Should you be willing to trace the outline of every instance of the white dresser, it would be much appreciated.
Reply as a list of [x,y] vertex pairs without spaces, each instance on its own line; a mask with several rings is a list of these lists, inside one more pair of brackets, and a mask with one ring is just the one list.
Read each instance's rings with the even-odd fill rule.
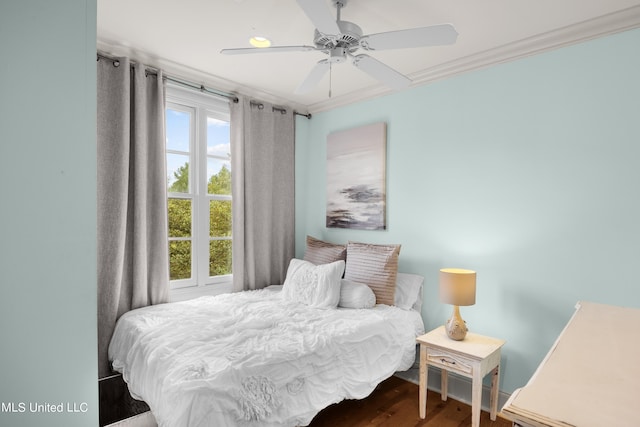
[[515,391],[502,409],[502,415],[521,426],[539,426],[567,427],[640,426],[640,309],[626,308],[580,301],[576,306],[576,311],[534,374],[525,386]]

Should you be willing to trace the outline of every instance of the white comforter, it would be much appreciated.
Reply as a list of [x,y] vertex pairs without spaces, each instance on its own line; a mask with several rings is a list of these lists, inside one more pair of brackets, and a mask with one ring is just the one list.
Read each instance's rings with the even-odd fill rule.
[[320,410],[345,398],[364,398],[382,381],[398,370],[406,370],[413,364],[415,356],[415,337],[423,332],[423,323],[419,313],[381,305],[371,309],[315,309],[283,300],[277,292],[261,290],[199,298],[195,300],[147,307],[126,313],[118,322],[109,349],[114,369],[122,373],[133,396],[148,403],[160,427],[283,426],[307,425]]

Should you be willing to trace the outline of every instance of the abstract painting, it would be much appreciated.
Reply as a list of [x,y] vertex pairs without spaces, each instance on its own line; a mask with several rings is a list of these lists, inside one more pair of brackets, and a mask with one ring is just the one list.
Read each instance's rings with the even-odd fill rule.
[[385,188],[386,176],[386,123],[381,122],[360,127],[332,133],[327,136],[327,195],[326,226],[330,228],[342,228],[372,230],[386,230],[386,192]]

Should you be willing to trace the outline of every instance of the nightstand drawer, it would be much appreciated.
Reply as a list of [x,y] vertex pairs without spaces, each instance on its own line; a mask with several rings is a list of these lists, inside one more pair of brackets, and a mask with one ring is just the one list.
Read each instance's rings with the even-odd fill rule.
[[444,352],[439,352],[436,350],[427,352],[427,363],[436,366],[446,369],[453,372],[465,373],[471,375],[473,371],[473,362],[464,358]]

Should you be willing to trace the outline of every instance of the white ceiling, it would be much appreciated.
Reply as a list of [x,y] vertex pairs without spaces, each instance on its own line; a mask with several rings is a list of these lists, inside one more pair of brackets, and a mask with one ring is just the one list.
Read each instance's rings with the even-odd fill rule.
[[[293,92],[324,54],[315,51],[231,56],[220,54],[222,48],[250,47],[247,40],[254,35],[267,35],[275,45],[313,45],[314,27],[294,0],[98,0],[97,34],[99,50],[114,55],[126,55],[146,64],[162,68],[169,74],[224,91],[242,93],[267,101],[291,106],[302,112],[317,112],[391,92],[387,88],[348,63],[334,65],[330,79],[328,73],[314,91],[298,96]],[[403,49],[367,53],[411,78],[415,86],[456,74],[623,30],[640,27],[640,0],[350,0],[342,12],[342,19],[356,23],[368,34],[446,23],[453,24],[459,34],[456,45]],[[331,0],[316,0],[324,3],[335,14]]]

